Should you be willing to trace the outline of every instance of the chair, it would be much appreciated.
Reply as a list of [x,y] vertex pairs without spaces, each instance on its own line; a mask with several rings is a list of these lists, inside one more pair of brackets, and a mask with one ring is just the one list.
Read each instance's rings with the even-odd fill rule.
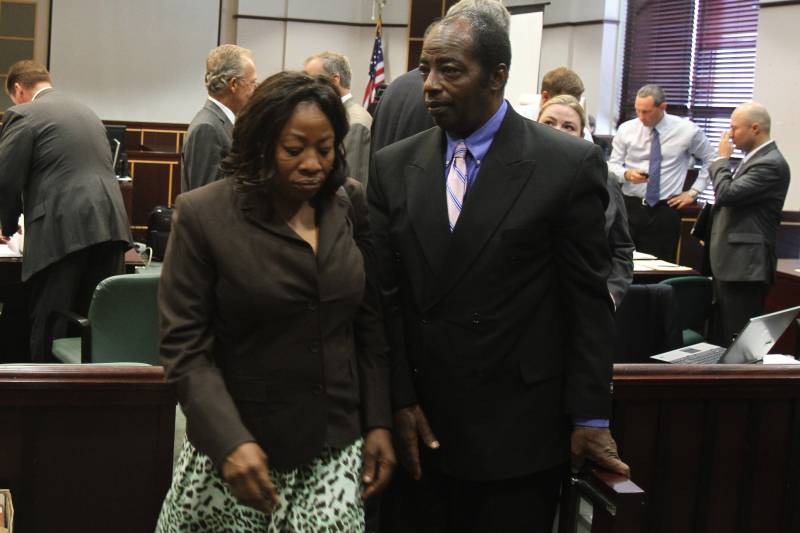
[[702,276],[682,276],[663,280],[659,283],[673,287],[675,298],[677,302],[679,324],[682,331],[682,341],[684,346],[706,341],[705,333],[708,319],[710,318],[712,309],[712,283],[709,278]]
[[617,474],[586,464],[579,472],[570,474],[562,487],[557,533],[640,533],[644,528],[646,497],[645,491],[634,482]]
[[616,329],[616,338],[615,363],[648,363],[650,356],[677,348],[681,346],[681,334],[677,315],[678,311],[671,286],[656,284],[631,285],[615,314]]
[[159,272],[145,274],[130,274],[113,276],[102,281],[94,291],[87,318],[81,317],[74,313],[62,311],[57,313],[80,327],[81,337],[54,339],[52,354],[62,363],[136,362],[159,365],[159,337],[157,296]]

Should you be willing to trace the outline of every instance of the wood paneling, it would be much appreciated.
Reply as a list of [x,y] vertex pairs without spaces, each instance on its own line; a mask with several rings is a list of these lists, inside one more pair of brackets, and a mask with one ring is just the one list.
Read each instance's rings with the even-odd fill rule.
[[107,124],[121,124],[127,127],[125,141],[132,179],[131,206],[129,213],[134,240],[145,242],[148,214],[157,206],[171,206],[180,192],[180,171],[181,161],[180,154],[187,126],[183,124],[168,124],[112,121]]
[[642,533],[689,531],[700,533],[732,532],[736,533],[789,532],[800,531],[797,452],[800,448],[800,368],[756,365],[615,365],[613,432],[623,458],[631,467],[633,478],[647,493],[646,518]]
[[0,367],[0,486],[11,489],[15,507],[15,530],[43,533],[71,531],[94,532],[130,532],[153,531],[163,498],[169,486],[171,475],[175,406],[173,390],[164,381],[162,367],[141,367],[74,365],[37,365],[26,367]]

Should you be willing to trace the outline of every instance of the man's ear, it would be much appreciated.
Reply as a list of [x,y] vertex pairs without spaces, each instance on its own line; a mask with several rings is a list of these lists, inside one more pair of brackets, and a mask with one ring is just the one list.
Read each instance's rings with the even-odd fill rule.
[[500,63],[494,67],[490,77],[490,88],[494,91],[502,91],[506,84],[508,79],[508,69],[507,65]]
[[666,101],[664,102],[663,102],[657,107],[663,111],[666,111],[668,105]]
[[541,101],[544,102],[550,99],[551,96],[548,90],[542,90],[541,93]]

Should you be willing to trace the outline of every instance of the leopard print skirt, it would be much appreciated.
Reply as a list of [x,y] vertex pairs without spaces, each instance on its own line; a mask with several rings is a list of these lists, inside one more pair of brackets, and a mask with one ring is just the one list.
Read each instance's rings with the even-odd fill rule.
[[270,475],[280,497],[280,503],[269,516],[239,503],[216,471],[209,457],[198,451],[187,439],[184,443],[173,476],[171,487],[165,498],[157,524],[156,533],[210,532],[217,533],[249,533],[258,532],[281,533],[326,533],[341,532],[352,533],[364,531],[364,512],[361,497],[360,473],[362,461],[362,439],[341,450],[326,448],[322,455],[307,465],[291,470],[270,469]]

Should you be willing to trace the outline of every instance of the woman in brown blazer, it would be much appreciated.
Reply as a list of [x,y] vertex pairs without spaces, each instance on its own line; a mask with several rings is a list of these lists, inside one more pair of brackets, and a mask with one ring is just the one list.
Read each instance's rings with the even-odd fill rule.
[[365,197],[359,184],[346,178],[342,142],[347,130],[347,116],[333,85],[327,80],[284,71],[262,82],[235,123],[231,153],[222,165],[227,178],[178,196],[162,274],[159,298],[162,334],[161,351],[169,382],[174,383],[187,420],[187,436],[159,520],[157,531],[362,531],[364,521],[362,500],[385,486],[395,463],[390,436],[387,350],[375,294],[367,280],[370,262]]

